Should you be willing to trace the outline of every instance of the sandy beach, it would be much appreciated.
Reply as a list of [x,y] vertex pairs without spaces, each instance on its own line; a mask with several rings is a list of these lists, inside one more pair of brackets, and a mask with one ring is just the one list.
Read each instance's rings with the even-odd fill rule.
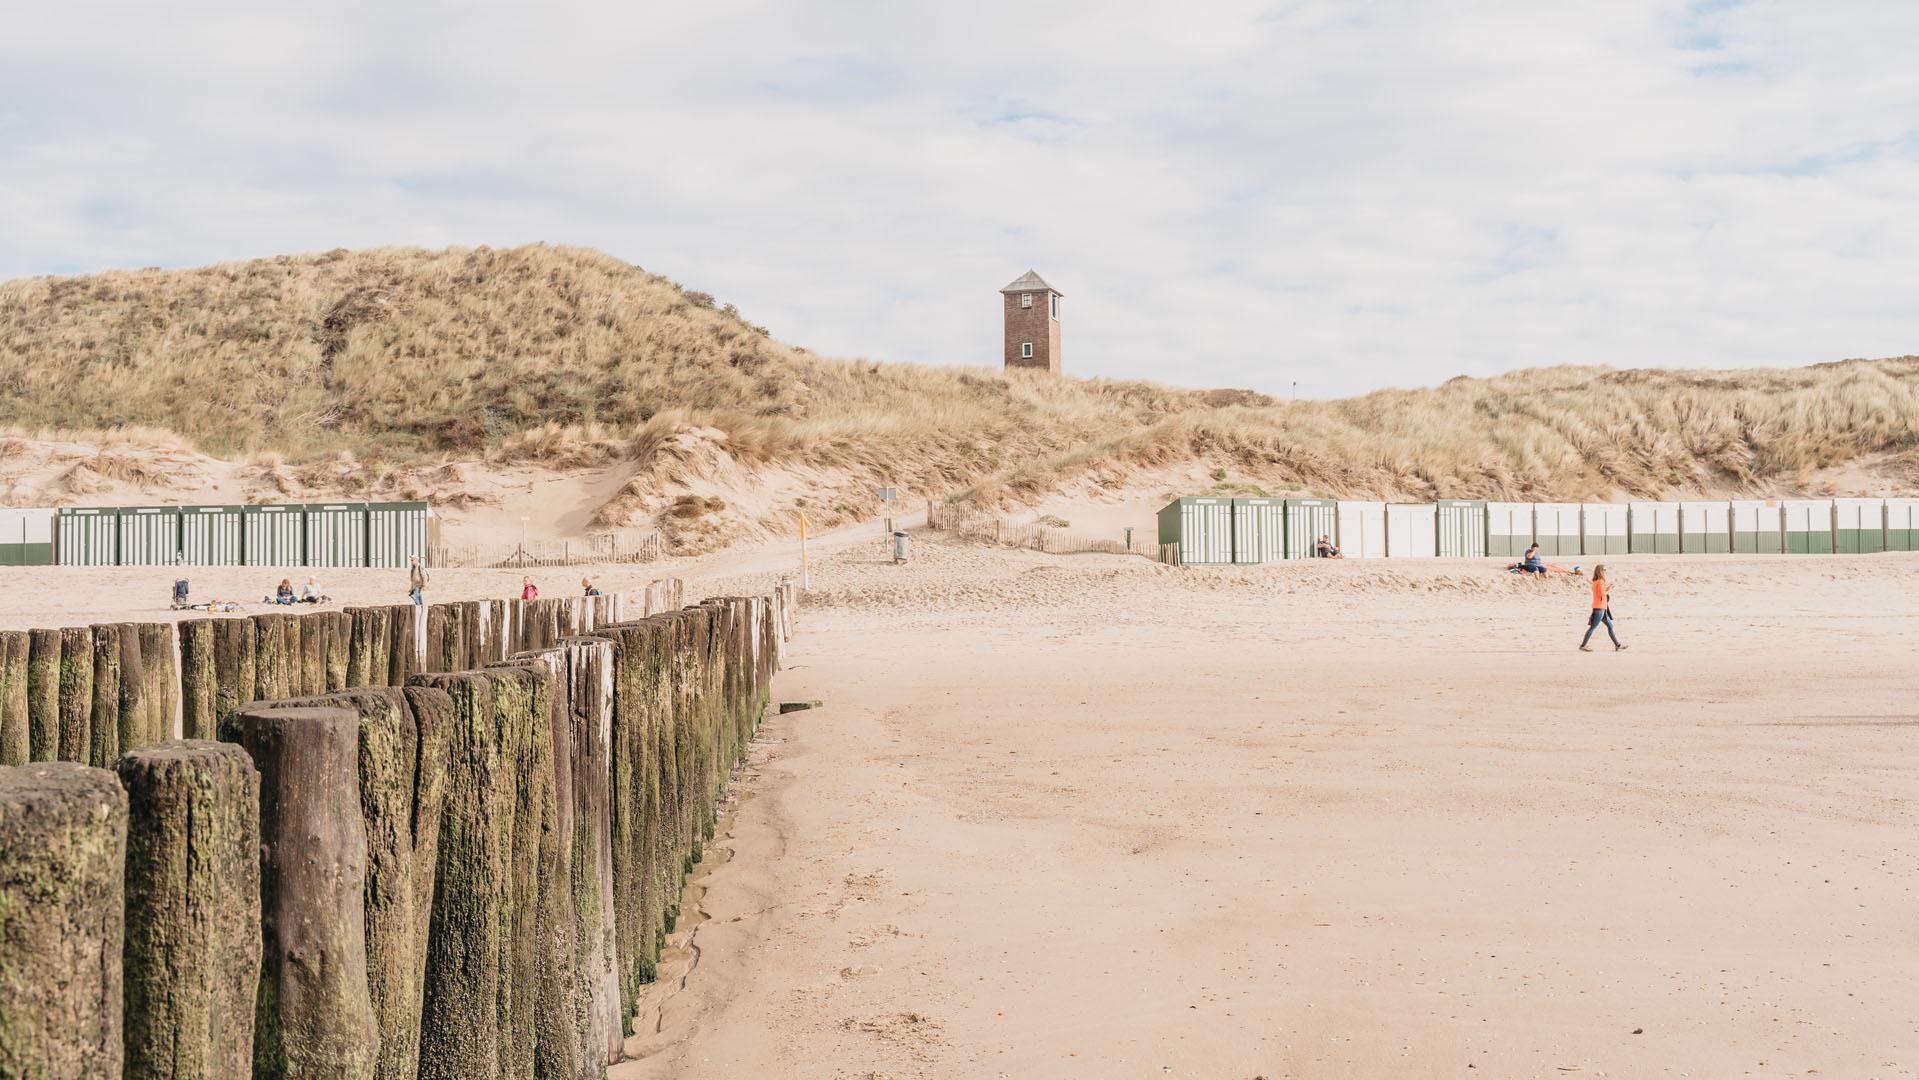
[[822,560],[778,698],[824,700],[825,708],[770,718],[722,847],[697,880],[693,948],[680,945],[616,1077],[1559,1077],[1893,1077],[1919,1074],[1912,884],[1918,770],[1912,765],[1911,646],[1919,625],[1908,595],[1919,558],[1613,558],[1624,653],[1575,651],[1587,601],[1583,580],[1518,580],[1485,563],[1356,563],[1175,570],[1117,556],[1049,556],[921,540],[914,564],[894,568],[863,547]]
[[[1911,650],[1919,625],[1910,597],[1919,555],[1837,558],[1640,556],[1611,559],[1625,653],[1575,651],[1588,597],[1583,578],[1520,579],[1487,562],[1359,562],[1174,569],[1133,557],[1040,555],[919,534],[912,563],[893,567],[865,528],[823,537],[778,700],[823,700],[824,708],[769,717],[717,843],[696,874],[679,931],[613,1078],[1373,1077],[1893,1077],[1919,1075],[1913,884],[1919,769],[1912,764]],[[168,583],[187,575],[198,596],[259,593],[270,570],[53,568],[10,573],[0,627],[162,617]],[[611,590],[683,574],[691,595],[763,588],[796,562],[785,545],[674,563],[534,572],[550,596],[590,574]],[[436,570],[435,600],[516,593],[518,570]],[[341,603],[403,599],[398,571],[322,572]]]

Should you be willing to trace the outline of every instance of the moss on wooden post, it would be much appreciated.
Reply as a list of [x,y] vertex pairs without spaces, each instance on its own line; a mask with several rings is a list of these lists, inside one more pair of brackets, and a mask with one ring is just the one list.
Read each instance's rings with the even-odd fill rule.
[[0,631],[0,765],[11,766],[23,765],[30,760],[31,739],[29,729],[28,685],[29,637],[26,631]]
[[28,711],[29,761],[49,761],[58,759],[60,734],[61,632],[56,629],[35,629],[30,631],[27,681]]
[[449,784],[441,835],[434,912],[435,932],[429,945],[420,1057],[422,1080],[482,1077],[516,1078],[534,1075],[543,957],[551,956],[551,929],[559,913],[542,909],[541,873],[551,874],[561,839],[556,835],[546,678],[530,668],[514,667],[473,672],[421,674],[414,682],[446,691],[453,711],[447,768],[462,781]]
[[250,1076],[253,1065],[253,1036],[261,953],[259,776],[246,752],[233,744],[202,741],[170,741],[123,755],[116,768],[130,809],[125,878],[126,900],[124,963],[126,1076],[157,1080]]
[[255,1035],[254,1076],[259,1080],[316,1076],[369,1080],[373,1074],[379,1038],[367,983],[364,895],[367,851],[358,784],[358,716],[341,708],[289,708],[258,705],[242,708],[229,717],[222,732],[246,749],[261,777],[261,883],[263,950]]
[[284,673],[283,691],[280,697],[296,697],[306,694],[305,643],[305,632],[304,617],[289,613],[284,615],[281,624],[283,637]]
[[112,772],[67,762],[42,762],[0,769],[0,933],[0,1076],[25,1078],[120,1077],[123,1071],[122,1020],[122,953],[127,814],[127,798]]
[[84,763],[89,760],[91,752],[91,721],[93,701],[94,635],[89,627],[61,628],[60,674],[59,681],[60,722],[56,754],[60,760]]
[[215,685],[214,722],[216,730],[233,711],[257,699],[256,655],[257,651],[257,626],[250,618],[213,619]]

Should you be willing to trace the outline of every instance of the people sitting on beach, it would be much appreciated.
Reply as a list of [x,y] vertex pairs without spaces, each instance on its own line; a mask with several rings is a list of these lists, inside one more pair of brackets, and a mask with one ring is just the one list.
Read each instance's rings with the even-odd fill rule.
[[539,595],[538,587],[531,581],[530,575],[523,577],[523,586],[521,597],[522,601],[528,601],[537,599]]
[[1327,536],[1322,535],[1318,540],[1315,546],[1315,556],[1321,558],[1342,559],[1343,555],[1338,547],[1332,544]]
[[284,579],[279,584],[274,595],[264,598],[264,602],[280,605],[293,605],[296,601],[296,595],[289,579]]
[[1547,567],[1539,557],[1539,546],[1535,543],[1526,548],[1520,567],[1522,572],[1542,574],[1547,573]]
[[300,602],[307,604],[318,604],[324,602],[325,598],[319,592],[315,578],[309,576],[301,589]]
[[587,597],[594,597],[603,595],[602,591],[596,586],[590,578],[583,578],[581,583],[583,591],[583,595]]

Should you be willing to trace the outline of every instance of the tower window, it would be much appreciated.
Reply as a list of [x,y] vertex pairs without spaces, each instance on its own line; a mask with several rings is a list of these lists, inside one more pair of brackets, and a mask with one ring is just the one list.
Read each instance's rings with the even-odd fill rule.
[[1033,357],[1033,342],[1023,342],[1021,346],[1021,357],[1024,359],[1029,359]]
[[1021,293],[1021,308],[1030,308],[1032,305],[1032,294],[1028,293]]
[[1059,317],[1059,296],[1056,294],[1050,294],[1051,318],[1057,320]]

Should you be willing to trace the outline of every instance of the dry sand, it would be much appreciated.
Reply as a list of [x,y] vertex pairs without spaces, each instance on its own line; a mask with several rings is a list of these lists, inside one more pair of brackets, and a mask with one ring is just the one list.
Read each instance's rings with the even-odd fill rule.
[[688,906],[697,926],[650,1000],[620,1078],[855,1077],[1886,1077],[1919,1075],[1919,923],[1912,650],[1919,628],[1911,598],[1919,558],[1613,558],[1625,653],[1574,651],[1584,621],[1585,581],[1512,579],[1486,563],[1357,563],[1176,570],[1117,556],[1048,556],[922,541],[916,563],[895,569],[864,547],[824,561],[777,696],[825,699],[826,708],[769,719],[740,803]]
[[[1919,1075],[1919,829],[1912,658],[1919,557],[1775,558],[1667,556],[1613,559],[1625,653],[1578,654],[1586,583],[1508,577],[1491,562],[1341,563],[1182,571],[1123,556],[1041,556],[920,537],[911,566],[888,566],[867,527],[826,537],[779,699],[824,699],[824,709],[769,718],[726,835],[701,869],[668,965],[614,1078],[1197,1077],[1890,1077]],[[0,628],[164,616],[168,582],[187,575],[199,594],[260,595],[280,574],[250,569],[9,569]],[[549,595],[571,590],[584,571],[616,590],[678,572],[694,593],[764,585],[793,562],[790,545],[696,561],[536,573]],[[341,602],[404,601],[401,571],[321,572]],[[435,571],[434,600],[517,594],[517,571]]]

